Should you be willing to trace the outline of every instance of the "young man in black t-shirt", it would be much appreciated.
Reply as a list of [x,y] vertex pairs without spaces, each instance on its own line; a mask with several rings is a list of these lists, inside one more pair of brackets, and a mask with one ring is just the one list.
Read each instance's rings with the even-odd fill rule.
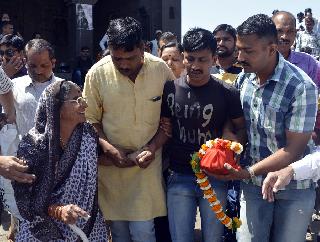
[[[215,60],[216,44],[215,38],[210,31],[199,28],[188,30],[183,40],[184,54],[184,63],[188,74],[174,81],[169,81],[165,84],[162,103],[162,120],[170,120],[172,127],[172,139],[170,145],[170,174],[167,180],[167,201],[170,230],[173,241],[193,241],[194,227],[197,205],[200,209],[203,241],[220,242],[223,234],[223,226],[212,211],[207,201],[202,198],[203,194],[198,186],[189,162],[193,153],[199,150],[200,146],[208,140],[225,136],[224,129],[226,123],[229,119],[238,135],[245,134],[245,124],[238,91],[230,85],[211,76],[210,69]],[[222,204],[225,205],[227,189],[227,183],[208,177]],[[238,139],[244,141],[244,135]]]

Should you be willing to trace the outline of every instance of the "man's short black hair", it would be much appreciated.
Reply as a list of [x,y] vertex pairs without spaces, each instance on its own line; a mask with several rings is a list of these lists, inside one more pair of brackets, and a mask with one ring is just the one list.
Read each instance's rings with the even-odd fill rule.
[[142,28],[140,23],[135,19],[131,17],[123,17],[125,18],[120,18],[112,20],[110,22],[109,26],[107,30],[108,41],[108,45],[115,49],[123,49],[126,51],[133,51],[135,47],[141,47],[142,43],[143,43],[142,38]]
[[159,49],[160,47],[160,46],[159,42],[162,41],[166,44],[170,42],[177,42],[177,37],[174,33],[167,31],[168,32],[163,32],[159,38],[158,43],[157,41],[158,47]]
[[235,41],[236,39],[236,29],[231,26],[232,25],[225,24],[221,24],[219,25],[214,29],[213,34],[215,35],[218,34],[216,33],[220,31],[224,31],[226,32],[232,36]]
[[192,52],[201,50],[208,49],[212,52],[213,56],[216,53],[217,43],[214,37],[213,33],[208,30],[200,28],[193,28],[186,32],[186,33],[183,38],[183,47],[184,51],[188,52]]
[[80,50],[81,51],[85,51],[85,50],[89,51],[91,49],[87,46],[82,46]]
[[159,39],[162,34],[162,30],[156,30],[155,32],[155,36],[156,40],[160,40]]
[[310,8],[306,8],[305,11],[305,15],[307,13],[311,13],[312,15],[312,9]]
[[145,41],[145,46],[147,46],[151,51],[153,48],[153,43],[150,41]]
[[34,51],[38,53],[40,53],[44,51],[48,51],[49,57],[50,59],[54,59],[55,57],[54,50],[51,44],[47,41],[43,39],[32,39],[26,44],[25,49],[26,55],[31,49]]
[[304,16],[303,12],[299,12],[297,15],[297,17],[303,18]]
[[8,34],[2,37],[0,42],[0,46],[5,45],[6,47],[10,47],[11,46],[15,48],[19,51],[22,51],[24,48],[25,44],[23,38],[18,36],[19,35],[10,34]]
[[253,34],[257,35],[259,39],[263,38],[270,39],[268,40],[272,43],[277,43],[277,30],[275,25],[270,17],[264,14],[258,14],[250,17],[241,24],[237,29],[237,34],[240,36],[250,35]]
[[170,42],[166,44],[161,47],[160,52],[160,56],[162,56],[162,53],[164,49],[172,47],[176,47],[180,54],[183,52],[183,48],[181,44],[177,42]]

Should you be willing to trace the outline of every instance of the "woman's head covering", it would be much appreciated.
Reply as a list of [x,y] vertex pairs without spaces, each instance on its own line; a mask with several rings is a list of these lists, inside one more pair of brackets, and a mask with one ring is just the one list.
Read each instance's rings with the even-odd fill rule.
[[51,197],[55,187],[59,186],[68,176],[77,157],[77,152],[80,148],[83,124],[78,125],[73,132],[68,143],[68,148],[64,151],[62,156],[62,150],[60,146],[60,109],[63,103],[70,91],[73,83],[68,81],[56,81],[46,88],[40,98],[35,119],[35,127],[30,130],[23,138],[18,149],[17,156],[26,161],[29,167],[29,172],[36,175],[37,178],[33,184],[24,184],[15,182],[13,185],[17,204],[21,216],[26,220],[35,222],[31,230],[34,236],[42,241],[48,238],[52,239],[61,238],[61,232],[51,218],[48,217],[48,208],[52,202]]

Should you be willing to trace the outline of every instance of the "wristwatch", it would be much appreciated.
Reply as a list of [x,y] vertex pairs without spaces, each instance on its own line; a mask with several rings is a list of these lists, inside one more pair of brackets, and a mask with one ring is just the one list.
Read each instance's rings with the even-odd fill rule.
[[254,172],[252,168],[253,167],[247,166],[246,169],[250,175],[250,179],[253,181],[254,181],[256,177]]

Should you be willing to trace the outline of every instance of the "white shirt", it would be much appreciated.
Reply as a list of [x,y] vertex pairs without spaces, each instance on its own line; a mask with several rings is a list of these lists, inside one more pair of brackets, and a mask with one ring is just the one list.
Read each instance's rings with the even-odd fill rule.
[[158,56],[158,41],[155,39],[151,41],[153,45],[152,48],[152,53],[151,51],[152,55],[159,57]]
[[5,94],[7,93],[12,89],[13,85],[13,84],[10,79],[3,70],[1,66],[0,68],[0,94]]
[[293,168],[295,175],[295,180],[300,180],[311,179],[316,182],[316,181],[320,179],[320,147],[318,147],[315,152],[306,156],[300,160],[293,163],[291,165]]
[[16,122],[19,134],[22,135],[26,134],[35,124],[34,120],[36,111],[38,104],[39,99],[43,91],[46,87],[52,83],[57,80],[62,80],[52,75],[52,79],[46,82],[42,83],[34,83],[28,75],[25,76],[13,79],[14,86],[13,87],[14,104],[16,111]]
[[105,45],[107,42],[108,44],[108,37],[106,33],[101,40],[100,39],[99,45],[103,52],[106,48]]

